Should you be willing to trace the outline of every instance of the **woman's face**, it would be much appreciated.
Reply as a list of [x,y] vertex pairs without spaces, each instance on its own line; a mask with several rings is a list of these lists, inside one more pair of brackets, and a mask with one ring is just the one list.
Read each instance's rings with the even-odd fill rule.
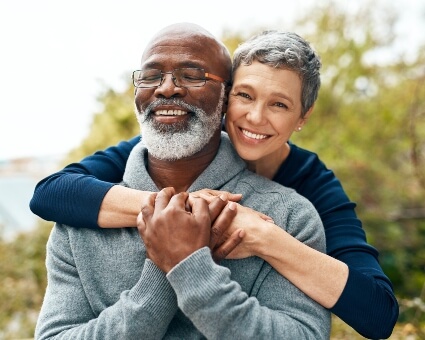
[[235,72],[233,84],[229,97],[229,102],[226,117],[226,130],[239,155],[246,161],[255,161],[271,157],[276,160],[282,157],[282,147],[289,139],[293,131],[302,126],[305,122],[312,109],[306,114],[305,118],[301,118],[301,80],[295,71],[273,68],[256,61],[249,65],[241,65]]

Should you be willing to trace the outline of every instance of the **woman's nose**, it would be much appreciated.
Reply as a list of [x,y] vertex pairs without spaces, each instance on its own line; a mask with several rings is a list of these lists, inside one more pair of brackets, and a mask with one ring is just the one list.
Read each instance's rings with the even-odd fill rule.
[[251,124],[256,125],[264,125],[266,122],[266,118],[263,111],[262,107],[259,105],[253,105],[249,110],[249,111],[246,116],[246,118]]

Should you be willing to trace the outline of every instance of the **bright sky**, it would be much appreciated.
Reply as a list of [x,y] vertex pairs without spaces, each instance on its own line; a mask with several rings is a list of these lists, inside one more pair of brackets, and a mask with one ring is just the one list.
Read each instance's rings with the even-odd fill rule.
[[[172,23],[186,21],[200,24],[218,37],[226,29],[249,32],[258,27],[290,29],[291,18],[295,17],[318,0],[297,1],[265,0],[256,2],[221,0],[207,2],[191,0],[186,1],[100,0],[0,0],[0,136],[0,160],[13,158],[64,154],[78,145],[87,134],[93,115],[97,109],[96,97],[104,87],[112,87],[117,90],[122,89],[124,75],[137,68],[143,48],[152,35],[165,26]],[[410,41],[415,42],[425,31],[425,6],[422,0],[397,0],[396,4],[402,14],[402,21],[397,29],[402,36],[407,48]],[[357,4],[367,1],[358,0]]]

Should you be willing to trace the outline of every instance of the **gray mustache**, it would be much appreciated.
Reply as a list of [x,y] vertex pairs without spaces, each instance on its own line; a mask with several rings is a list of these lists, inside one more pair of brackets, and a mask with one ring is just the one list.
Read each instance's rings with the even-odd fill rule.
[[151,115],[153,110],[159,106],[166,105],[174,105],[179,106],[188,111],[188,112],[192,112],[196,115],[197,115],[199,108],[196,107],[187,103],[180,99],[170,99],[162,98],[164,99],[159,99],[149,104],[143,112],[139,112],[139,113],[142,117],[142,122],[144,122],[148,120]]

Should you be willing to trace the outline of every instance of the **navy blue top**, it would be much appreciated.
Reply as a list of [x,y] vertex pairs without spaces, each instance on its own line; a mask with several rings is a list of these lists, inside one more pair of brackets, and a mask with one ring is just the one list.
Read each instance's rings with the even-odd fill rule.
[[[337,178],[314,153],[290,143],[291,151],[273,180],[285,186],[290,187],[311,201],[319,213],[325,227],[327,250],[329,255],[347,264],[349,268],[349,278],[341,296],[331,311],[365,337],[375,339],[388,338],[391,334],[398,317],[398,303],[394,295],[391,282],[384,273],[378,262],[378,251],[367,243],[361,221],[356,216],[354,203],[350,201]],[[101,203],[110,188],[121,181],[127,160],[132,149],[140,140],[140,135],[128,141],[122,141],[116,146],[110,147],[85,158],[79,163],[70,164],[62,170],[47,177],[38,183],[30,203],[30,209],[41,218],[73,226],[84,226],[98,229],[97,221]]]

